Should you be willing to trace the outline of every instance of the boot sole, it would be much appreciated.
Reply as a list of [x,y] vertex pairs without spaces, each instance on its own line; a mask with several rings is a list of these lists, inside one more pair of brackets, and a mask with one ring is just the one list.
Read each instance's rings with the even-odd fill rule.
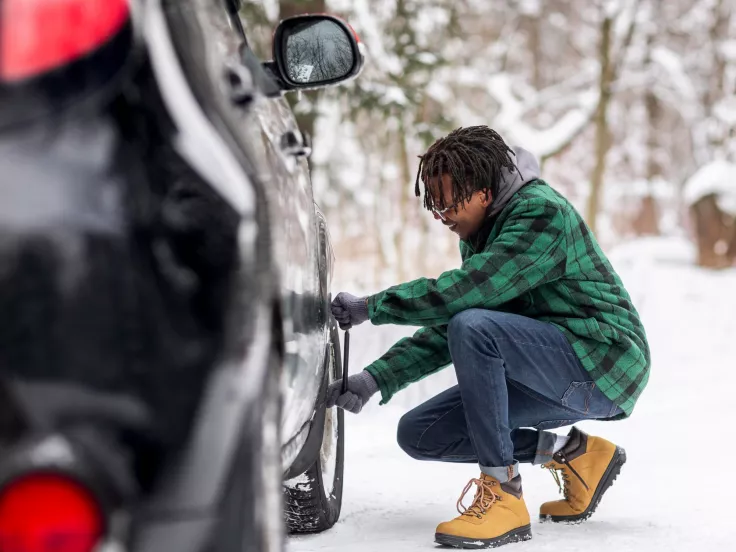
[[549,521],[558,523],[563,522],[574,524],[580,523],[588,519],[595,511],[603,495],[613,484],[620,472],[621,468],[627,459],[626,452],[623,448],[616,447],[616,450],[598,486],[588,507],[581,514],[565,516],[540,515],[540,521],[543,522]]
[[526,541],[532,539],[531,525],[527,525],[512,530],[501,536],[490,539],[475,539],[439,533],[435,533],[435,542],[440,545],[463,549],[478,549],[493,548],[512,543]]

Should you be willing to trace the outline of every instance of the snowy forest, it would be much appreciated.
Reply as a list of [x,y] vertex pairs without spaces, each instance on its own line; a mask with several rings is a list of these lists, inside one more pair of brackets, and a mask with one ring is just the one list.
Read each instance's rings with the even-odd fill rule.
[[418,156],[435,140],[456,127],[487,123],[511,144],[525,147],[540,158],[543,178],[573,201],[606,249],[640,236],[684,236],[696,244],[698,265],[719,269],[736,264],[736,0],[285,0],[245,1],[246,20],[257,24],[248,32],[263,58],[269,58],[270,31],[279,19],[298,13],[329,12],[343,16],[355,28],[367,51],[363,74],[346,86],[290,97],[304,131],[313,136],[314,150],[311,161],[316,200],[328,218],[338,261],[339,277],[368,290],[424,275],[433,275],[458,264],[457,238],[436,223],[413,193]]

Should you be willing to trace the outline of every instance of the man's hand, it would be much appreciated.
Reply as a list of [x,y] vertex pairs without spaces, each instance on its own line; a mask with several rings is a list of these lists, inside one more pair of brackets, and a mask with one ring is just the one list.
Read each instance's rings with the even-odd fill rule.
[[371,374],[365,370],[360,373],[350,376],[347,381],[347,392],[342,394],[342,380],[337,380],[330,385],[327,391],[326,402],[327,409],[336,406],[355,414],[359,413],[370,398],[374,394],[378,391],[378,386],[375,380]]
[[368,316],[367,297],[357,297],[348,293],[340,292],[331,303],[331,310],[341,329],[346,330],[350,329],[353,325],[358,325],[368,320]]

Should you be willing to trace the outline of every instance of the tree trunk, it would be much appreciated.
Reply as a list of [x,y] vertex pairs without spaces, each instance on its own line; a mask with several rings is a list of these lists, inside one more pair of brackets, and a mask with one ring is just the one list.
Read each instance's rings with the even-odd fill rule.
[[730,228],[724,223],[724,216],[717,203],[717,198],[713,193],[702,198],[691,207],[691,212],[694,222],[695,237],[698,251],[698,266],[712,268],[722,268],[731,264],[727,259],[727,251],[718,251],[719,242],[724,243],[731,237],[728,232]]
[[597,216],[605,171],[607,154],[610,143],[607,115],[612,94],[611,87],[613,80],[613,66],[611,62],[611,49],[612,19],[609,15],[605,15],[601,25],[601,37],[599,49],[600,71],[599,82],[600,96],[594,120],[595,126],[595,164],[591,178],[591,188],[587,208],[587,221],[590,228],[595,234],[596,228]]
[[655,236],[660,234],[659,227],[659,211],[656,199],[650,194],[643,197],[640,201],[639,208],[634,218],[631,222],[631,227],[635,235],[640,236]]
[[[726,61],[722,52],[721,45],[726,36],[728,31],[729,15],[724,7],[724,0],[717,0],[713,8],[713,23],[709,31],[709,44],[711,51],[712,69],[710,73],[710,86],[705,88],[703,101],[706,117],[712,117],[715,104],[723,97],[724,91]],[[709,134],[709,141],[712,146],[720,146],[723,142],[723,137],[717,134]]]
[[[382,170],[377,172],[377,186],[374,191],[376,198],[373,205],[373,224],[377,260],[374,264],[374,284],[382,288],[383,282],[383,274],[389,263],[389,261],[382,238],[379,226],[383,221],[384,215],[383,213],[385,206],[381,200],[384,195],[386,181]],[[383,165],[382,161],[379,166]],[[370,154],[368,158],[370,161]]]
[[[543,89],[543,79],[542,70],[543,64],[541,44],[541,24],[540,20],[544,17],[540,14],[536,14],[528,17],[528,31],[529,47],[532,57],[532,83],[536,91]],[[542,7],[545,5],[542,2]]]
[[730,238],[728,242],[728,248],[726,252],[726,258],[727,264],[732,266],[736,265],[736,217],[733,217],[731,221],[731,227]]
[[406,249],[406,228],[409,228],[411,190],[408,183],[411,181],[407,143],[407,138],[404,123],[402,122],[399,127],[397,137],[399,144],[397,161],[400,168],[400,199],[399,206],[400,210],[399,217],[400,224],[397,234],[398,264],[399,280],[402,282],[408,280],[410,271],[408,267]]
[[[376,171],[375,178],[369,178],[363,175],[363,185],[371,190],[375,198],[372,211],[372,222],[374,245],[377,257],[374,263],[374,285],[383,288],[385,271],[392,262],[392,257],[387,250],[387,246],[380,226],[386,222],[386,207],[391,204],[385,201],[387,184],[383,171],[379,169]],[[369,139],[365,136],[360,136],[358,140],[362,150],[366,152],[367,162],[369,166],[383,167],[387,156],[388,147],[386,137],[376,135],[375,140]],[[374,152],[375,158],[370,153]]]
[[[662,108],[658,98],[653,92],[651,87],[647,87],[644,98],[647,122],[646,153],[646,178],[649,189],[647,194],[642,199],[637,213],[632,225],[636,235],[659,235],[659,211],[657,202],[652,189],[652,182],[662,175],[662,168],[658,160],[659,137],[659,129],[662,112]],[[646,45],[645,69],[649,75],[653,74],[653,66],[651,55],[655,34],[654,29],[648,29]],[[655,21],[661,12],[661,0],[652,0],[652,16]]]

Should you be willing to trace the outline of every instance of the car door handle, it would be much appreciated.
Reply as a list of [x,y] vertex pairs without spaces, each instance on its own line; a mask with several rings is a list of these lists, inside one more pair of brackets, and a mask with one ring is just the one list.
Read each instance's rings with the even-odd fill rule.
[[280,145],[282,152],[287,155],[291,155],[297,157],[309,157],[312,150],[308,136],[298,131],[289,130],[281,135]]
[[255,87],[252,76],[246,67],[236,61],[231,61],[225,65],[225,78],[229,97],[232,103],[238,106],[244,106],[250,103],[254,99],[255,93]]

